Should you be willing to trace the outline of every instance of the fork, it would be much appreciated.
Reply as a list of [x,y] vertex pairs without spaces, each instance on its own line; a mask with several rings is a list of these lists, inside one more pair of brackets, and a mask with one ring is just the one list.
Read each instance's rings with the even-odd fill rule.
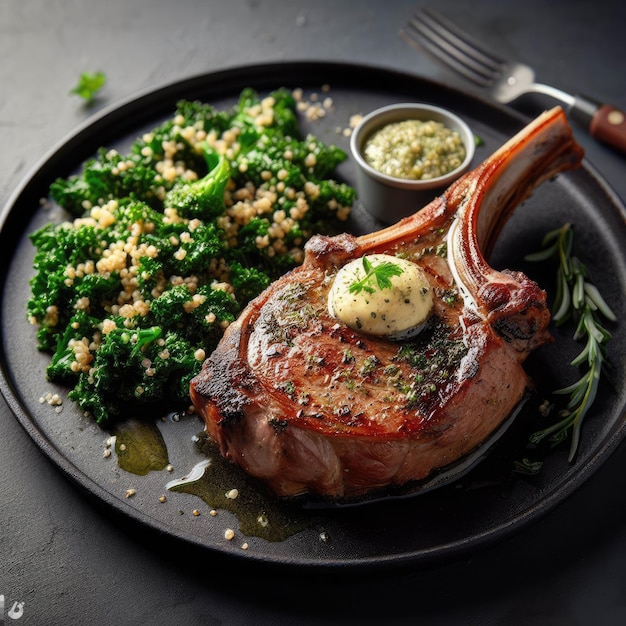
[[585,126],[592,137],[626,154],[626,116],[623,111],[580,94],[572,95],[552,86],[535,82],[535,72],[530,66],[508,60],[487,48],[442,15],[431,8],[420,7],[408,21],[401,34],[411,45],[418,44],[453,70],[479,87],[486,89],[492,98],[506,105],[525,93],[540,93],[551,97],[564,104],[570,117]]

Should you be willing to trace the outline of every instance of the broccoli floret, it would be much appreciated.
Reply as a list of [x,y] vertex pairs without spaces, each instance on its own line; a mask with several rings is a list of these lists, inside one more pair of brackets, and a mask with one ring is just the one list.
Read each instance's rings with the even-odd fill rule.
[[[179,166],[205,175],[207,170],[206,155],[198,152],[181,133],[182,129],[174,117],[133,143],[129,154],[123,155],[114,150],[100,148],[95,157],[84,164],[81,174],[58,179],[51,184],[50,195],[61,206],[75,216],[83,215],[86,208],[114,198],[135,197],[158,209],[162,209],[162,190],[169,190],[176,182],[163,176],[156,166],[166,158],[164,145],[169,147],[168,158]],[[180,101],[176,113],[184,117],[186,125],[207,131],[214,130],[220,132],[229,127],[229,116],[227,112],[218,112],[213,107],[196,102]]]
[[224,191],[230,177],[230,165],[228,159],[219,155],[206,144],[202,144],[203,151],[208,169],[208,173],[201,179],[193,182],[181,181],[175,184],[173,188],[165,195],[164,207],[176,209],[179,215],[185,218],[209,220],[222,213],[224,209]]

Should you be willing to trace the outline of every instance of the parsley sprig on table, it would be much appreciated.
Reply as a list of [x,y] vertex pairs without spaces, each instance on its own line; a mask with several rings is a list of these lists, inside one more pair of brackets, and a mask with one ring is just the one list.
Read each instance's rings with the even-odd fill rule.
[[572,317],[577,323],[573,337],[575,341],[585,340],[585,345],[581,352],[571,361],[571,365],[577,367],[586,365],[586,370],[577,381],[553,393],[570,396],[565,416],[554,424],[531,435],[531,443],[538,443],[547,437],[555,445],[565,440],[571,431],[569,462],[573,460],[578,447],[582,422],[596,397],[599,381],[607,359],[606,346],[612,334],[602,325],[601,316],[612,322],[616,321],[616,317],[595,286],[590,282],[588,271],[580,259],[572,254],[573,234],[571,224],[567,223],[561,227],[547,233],[543,241],[543,250],[525,257],[531,261],[540,261],[557,257],[559,264],[557,271],[557,289],[555,297],[553,320],[559,326]]
[[375,289],[372,285],[374,281],[380,291],[391,288],[391,277],[401,275],[404,270],[396,264],[390,261],[385,261],[375,265],[365,256],[362,257],[362,262],[365,273],[364,277],[352,283],[349,288],[350,294],[358,294],[362,291],[369,293],[374,293]]
[[70,90],[70,94],[74,94],[80,96],[88,104],[92,104],[98,93],[103,87],[106,81],[106,77],[105,73],[101,71],[95,72],[85,72],[81,74],[76,85]]

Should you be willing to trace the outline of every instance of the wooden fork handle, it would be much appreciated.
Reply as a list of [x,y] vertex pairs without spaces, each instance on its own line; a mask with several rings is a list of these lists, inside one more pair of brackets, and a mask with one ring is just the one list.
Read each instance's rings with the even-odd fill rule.
[[601,103],[585,96],[577,95],[570,111],[570,116],[585,125],[592,137],[626,154],[626,113],[611,105]]

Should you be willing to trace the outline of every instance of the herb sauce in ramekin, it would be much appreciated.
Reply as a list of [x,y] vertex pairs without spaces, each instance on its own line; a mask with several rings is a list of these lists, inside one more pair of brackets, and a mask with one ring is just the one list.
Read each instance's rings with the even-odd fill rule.
[[426,180],[443,176],[459,167],[465,159],[466,151],[459,133],[446,127],[443,123],[430,120],[409,119],[387,124],[373,133],[365,143],[363,154],[364,158],[371,167],[388,176],[411,180]]

